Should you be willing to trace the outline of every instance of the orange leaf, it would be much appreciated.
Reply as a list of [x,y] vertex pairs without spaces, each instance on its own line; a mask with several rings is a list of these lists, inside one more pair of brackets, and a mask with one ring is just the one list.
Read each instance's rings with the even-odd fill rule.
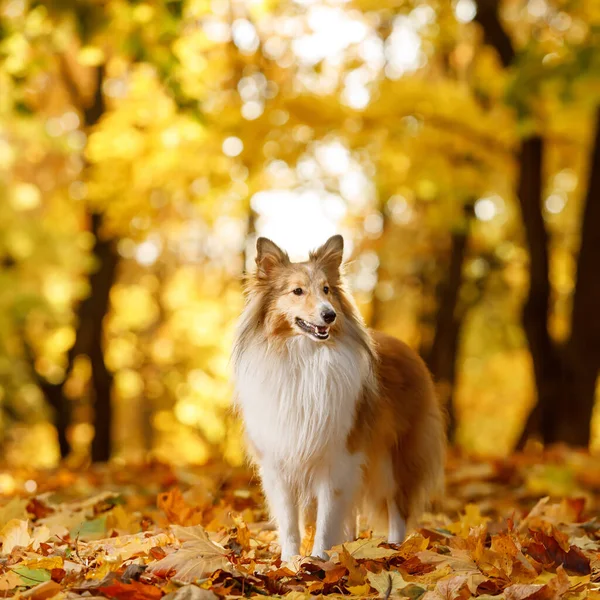
[[46,581],[37,585],[21,595],[22,597],[31,600],[47,600],[54,597],[61,591],[62,587],[57,583],[53,581]]
[[125,583],[116,581],[110,585],[100,588],[101,593],[109,598],[114,598],[118,600],[159,600],[162,596],[161,590],[157,587],[136,581],[129,583]]
[[202,520],[199,508],[189,506],[186,502],[179,488],[173,488],[168,492],[159,494],[157,501],[158,508],[164,512],[169,522],[174,524],[187,526],[188,525],[196,525],[200,524]]
[[401,545],[399,549],[400,556],[404,558],[408,558],[412,556],[421,551],[426,550],[429,544],[429,540],[420,534],[415,534],[410,537],[404,541]]
[[237,541],[244,550],[250,549],[250,532],[246,524],[240,515],[232,515],[232,518],[236,526],[236,537]]
[[337,565],[332,568],[325,571],[325,576],[322,581],[325,583],[337,583],[346,573],[346,568],[342,565]]
[[339,555],[340,564],[346,568],[348,572],[348,586],[360,586],[365,583],[366,571],[352,556],[344,546]]

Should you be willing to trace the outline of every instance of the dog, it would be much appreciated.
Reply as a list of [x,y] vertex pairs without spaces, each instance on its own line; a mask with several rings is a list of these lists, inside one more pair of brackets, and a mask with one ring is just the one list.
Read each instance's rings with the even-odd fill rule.
[[346,286],[342,270],[343,238],[336,234],[309,255],[308,261],[295,263],[274,243],[263,236],[257,240],[256,271],[247,278],[246,303],[235,333],[232,360],[236,407],[241,413],[252,460],[257,465],[266,499],[278,529],[282,562],[300,553],[301,520],[316,503],[316,525],[312,555],[327,559],[327,550],[355,537],[356,515],[360,513],[372,521],[385,520],[388,543],[402,543],[408,526],[424,511],[431,498],[442,490],[446,447],[445,416],[435,394],[432,379],[423,361],[409,346],[391,336],[367,329]]

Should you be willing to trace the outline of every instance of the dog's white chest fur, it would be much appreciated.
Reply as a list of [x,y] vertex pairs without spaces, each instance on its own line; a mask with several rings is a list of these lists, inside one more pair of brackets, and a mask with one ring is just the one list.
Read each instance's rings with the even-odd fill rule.
[[318,343],[304,337],[298,336],[288,341],[285,351],[269,349],[266,343],[256,343],[245,349],[236,365],[236,394],[243,413],[246,429],[250,439],[263,457],[284,467],[312,462],[331,454],[328,449],[345,447],[347,437],[354,424],[356,407],[365,379],[369,373],[369,362],[365,352],[353,344],[338,343],[333,346]]

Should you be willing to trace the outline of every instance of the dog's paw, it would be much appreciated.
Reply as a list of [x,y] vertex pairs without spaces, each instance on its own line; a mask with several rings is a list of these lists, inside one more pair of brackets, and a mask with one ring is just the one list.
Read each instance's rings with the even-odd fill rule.
[[288,562],[294,558],[299,556],[299,549],[295,547],[287,546],[282,546],[281,551],[281,562]]
[[328,561],[330,557],[329,556],[327,552],[323,549],[315,548],[314,547],[311,553],[310,558],[316,559],[324,561]]

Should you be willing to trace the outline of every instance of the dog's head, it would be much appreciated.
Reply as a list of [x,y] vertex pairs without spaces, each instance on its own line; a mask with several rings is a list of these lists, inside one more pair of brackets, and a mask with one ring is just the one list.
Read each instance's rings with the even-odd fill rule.
[[315,251],[310,253],[308,262],[292,263],[286,253],[270,240],[262,237],[257,240],[257,248],[255,284],[264,291],[265,304],[264,317],[265,324],[270,334],[285,336],[305,336],[316,342],[326,341],[336,332],[342,319],[342,296],[340,268],[342,262],[343,246],[343,239],[341,235],[335,235]]

